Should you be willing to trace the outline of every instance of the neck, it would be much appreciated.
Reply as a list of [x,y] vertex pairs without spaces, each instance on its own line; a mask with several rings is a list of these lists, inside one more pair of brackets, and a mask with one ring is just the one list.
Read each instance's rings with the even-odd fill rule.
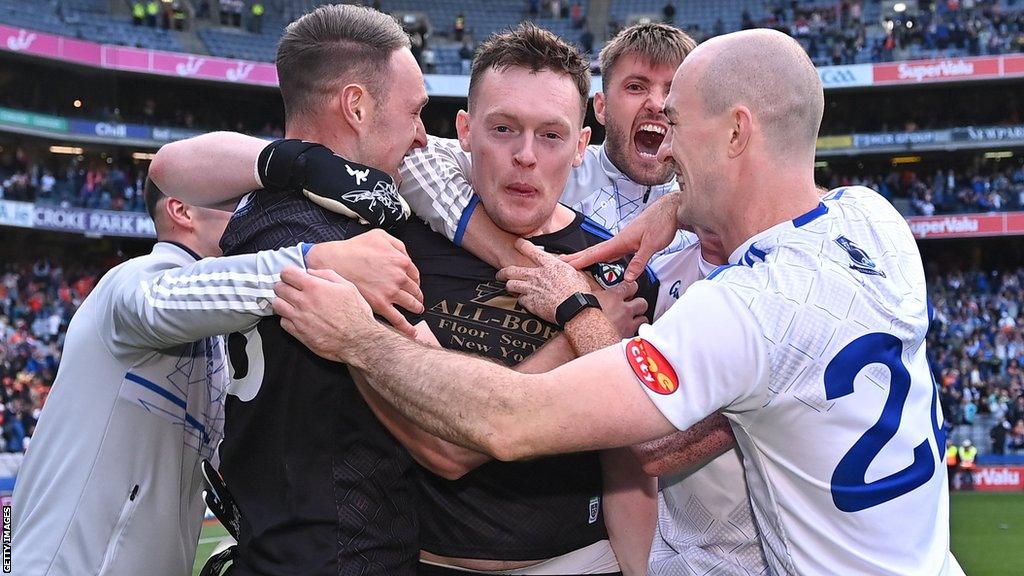
[[164,234],[158,234],[157,241],[174,243],[186,248],[201,258],[207,257],[198,249],[195,242],[192,242],[190,237],[178,230],[172,230],[171,232]]
[[778,169],[774,173],[771,168],[750,170],[735,189],[745,195],[733,203],[734,209],[724,214],[723,224],[718,231],[721,237],[725,255],[730,255],[740,246],[752,237],[774,226],[798,217],[815,208],[820,201],[820,194],[813,178],[813,170]]
[[292,139],[299,139],[320,144],[326,147],[336,154],[355,162],[360,162],[357,144],[357,136],[348,126],[338,123],[327,123],[320,127],[316,123],[294,122],[294,128],[290,127],[285,131],[285,138]]
[[526,238],[554,233],[563,229],[570,225],[576,217],[575,212],[562,204],[558,203],[550,218],[542,225],[533,231],[523,235]]

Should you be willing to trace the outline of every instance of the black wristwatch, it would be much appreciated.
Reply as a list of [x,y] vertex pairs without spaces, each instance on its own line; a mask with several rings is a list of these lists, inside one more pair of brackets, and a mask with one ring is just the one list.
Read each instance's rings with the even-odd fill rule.
[[584,310],[588,308],[602,309],[597,297],[591,293],[577,292],[564,301],[556,308],[555,317],[555,322],[560,328],[564,329],[566,324]]

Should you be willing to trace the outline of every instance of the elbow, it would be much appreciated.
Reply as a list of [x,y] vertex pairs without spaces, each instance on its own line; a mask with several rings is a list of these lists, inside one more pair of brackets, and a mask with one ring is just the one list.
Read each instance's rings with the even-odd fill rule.
[[517,426],[514,422],[507,425],[492,426],[482,440],[484,452],[498,461],[509,462],[516,461],[538,456],[539,451],[528,436],[529,426],[523,422]]
[[167,190],[167,176],[171,169],[168,165],[169,161],[169,156],[174,153],[178,147],[176,142],[163,145],[158,151],[151,162],[146,176],[162,190]]

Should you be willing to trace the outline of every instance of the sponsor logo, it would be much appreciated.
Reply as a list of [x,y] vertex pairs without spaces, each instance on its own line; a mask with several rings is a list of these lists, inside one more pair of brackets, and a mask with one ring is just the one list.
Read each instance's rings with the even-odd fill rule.
[[589,506],[589,511],[588,524],[594,524],[597,520],[599,515],[600,505],[600,496],[594,496],[590,499]]
[[840,236],[834,240],[837,244],[845,250],[853,262],[849,268],[865,274],[886,277],[885,273],[877,269],[875,262],[867,255],[867,253],[853,242],[844,236]]
[[674,393],[678,388],[678,378],[673,368],[661,353],[649,342],[639,337],[635,337],[625,345],[626,357],[637,378],[649,389],[659,394],[666,395]]
[[198,58],[193,56],[189,56],[186,62],[180,62],[175,65],[175,71],[180,76],[191,76],[196,74],[205,62],[206,58]]
[[38,37],[36,33],[31,33],[21,28],[17,36],[12,36],[7,38],[7,48],[13,51],[23,51],[29,49],[33,43]]
[[112,124],[99,122],[95,126],[95,133],[99,136],[124,138],[128,136],[128,130],[126,125],[122,124]]
[[497,281],[480,284],[477,287],[478,297],[473,299],[471,302],[490,307],[502,309],[517,312],[525,312],[525,309],[518,304],[518,298],[507,293],[505,284]]
[[361,170],[355,170],[347,164],[345,165],[348,175],[355,177],[355,185],[357,186],[361,185],[365,181],[366,181],[369,175],[369,169]]
[[952,216],[948,217],[926,220],[919,220],[910,222],[910,228],[915,237],[921,238],[925,238],[930,235],[971,234],[979,232],[979,220],[974,217],[961,217]]
[[1014,468],[1004,467],[1000,468],[992,467],[986,467],[978,471],[973,472],[975,485],[979,487],[1022,487],[1021,468]]
[[680,296],[681,281],[677,279],[672,285],[669,291],[669,293],[673,298],[678,299]]
[[599,263],[595,266],[596,270],[593,274],[594,277],[601,286],[606,289],[610,288],[622,282],[625,270],[624,266],[620,264],[615,264]]
[[254,64],[247,64],[243,62],[238,62],[235,68],[227,69],[226,76],[229,81],[238,82],[247,79],[250,74],[253,70],[255,66]]
[[942,60],[936,63],[926,64],[917,64],[901,63],[897,69],[898,79],[919,82],[926,80],[955,77],[971,76],[975,74],[975,67],[973,62],[957,59],[959,60]]

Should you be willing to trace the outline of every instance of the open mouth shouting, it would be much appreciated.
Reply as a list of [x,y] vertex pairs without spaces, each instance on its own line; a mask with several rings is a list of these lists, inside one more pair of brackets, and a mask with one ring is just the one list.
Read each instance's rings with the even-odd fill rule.
[[640,157],[646,159],[655,159],[667,132],[667,127],[660,123],[645,121],[640,124],[633,134],[633,143]]

